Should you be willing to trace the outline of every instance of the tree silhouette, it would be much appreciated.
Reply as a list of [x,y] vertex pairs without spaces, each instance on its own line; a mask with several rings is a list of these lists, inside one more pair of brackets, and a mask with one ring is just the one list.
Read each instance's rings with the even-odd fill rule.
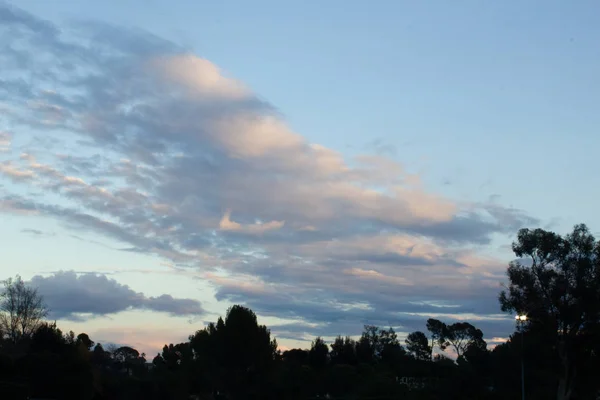
[[83,346],[87,350],[91,349],[94,345],[94,343],[89,337],[86,333],[80,333],[76,338],[76,344],[79,345]]
[[160,358],[164,361],[165,365],[171,369],[176,369],[183,366],[190,364],[193,358],[193,354],[192,349],[189,343],[180,343],[175,345],[171,344],[164,346]]
[[446,324],[436,319],[431,318],[427,320],[426,325],[427,329],[430,333],[431,339],[431,356],[433,360],[433,352],[436,345],[443,351],[447,347],[448,343],[446,339],[447,333],[447,328]]
[[206,383],[211,385],[213,391],[224,392],[235,398],[244,398],[244,393],[257,390],[257,386],[268,377],[276,358],[277,352],[277,342],[271,338],[270,333],[266,326],[258,324],[256,314],[246,307],[235,305],[228,309],[225,319],[219,318],[216,324],[212,323],[191,337],[190,342],[195,358],[202,366],[204,373],[207,378]]
[[398,340],[397,336],[393,328],[386,329],[382,329],[376,326],[369,325],[365,325],[363,332],[359,340],[356,344],[356,351],[358,362],[365,363],[384,362],[391,363],[403,354],[404,351]]
[[338,336],[330,346],[331,350],[330,356],[331,360],[334,364],[344,364],[353,365],[357,363],[356,348],[356,341],[348,336],[344,337]]
[[113,354],[114,359],[119,367],[125,368],[128,374],[130,374],[135,366],[139,364],[140,353],[135,349],[131,347],[127,346],[123,346],[116,349]]
[[309,358],[310,366],[317,369],[321,369],[325,367],[328,361],[329,349],[325,342],[321,337],[317,337],[312,343],[309,352]]
[[102,365],[102,366],[106,364],[109,358],[108,352],[105,351],[102,345],[103,344],[97,343],[94,347],[91,358],[93,363],[97,365]]
[[309,351],[301,349],[290,349],[292,350],[287,350],[283,352],[282,356],[282,360],[287,364],[295,366],[309,365]]
[[418,331],[409,334],[405,341],[407,350],[413,355],[416,359],[424,361],[431,360],[431,348],[427,337],[422,331]]
[[600,246],[584,224],[575,226],[571,233],[563,237],[555,233],[539,229],[532,230],[524,229],[520,230],[512,248],[518,259],[510,263],[507,272],[509,284],[506,290],[501,292],[499,299],[503,311],[513,313],[523,313],[528,315],[532,328],[543,331],[548,345],[556,349],[560,365],[557,395],[557,399],[562,400],[572,399],[575,393],[578,377],[588,372],[580,367],[593,355],[583,343],[589,337],[598,338],[597,334],[600,323]]
[[54,353],[58,353],[61,352],[66,343],[61,330],[57,327],[56,323],[46,323],[44,322],[39,325],[32,335],[31,340],[30,347],[32,351],[41,353],[47,351]]
[[0,331],[10,339],[15,344],[19,339],[30,337],[42,322],[48,313],[48,309],[43,300],[42,296],[38,294],[37,289],[26,286],[21,278],[18,274],[14,279],[10,278],[4,281],[4,288],[0,295]]
[[477,348],[485,348],[486,344],[483,339],[483,332],[467,322],[457,322],[446,327],[445,343],[446,342],[453,347],[458,358],[462,357],[464,353],[470,346],[474,346]]

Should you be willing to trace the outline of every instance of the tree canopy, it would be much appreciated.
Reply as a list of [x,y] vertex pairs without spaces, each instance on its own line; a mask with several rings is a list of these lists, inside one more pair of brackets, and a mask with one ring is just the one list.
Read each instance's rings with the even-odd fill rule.
[[18,274],[15,279],[11,278],[4,281],[4,287],[0,295],[0,332],[15,344],[21,338],[30,337],[48,314],[48,309],[43,300],[42,296],[39,295],[36,288],[28,287]]
[[538,332],[542,332],[547,345],[555,349],[560,364],[557,394],[557,399],[571,399],[575,394],[578,380],[592,361],[591,343],[597,342],[600,320],[600,244],[590,232],[585,224],[575,225],[572,232],[564,236],[541,229],[523,229],[518,232],[517,240],[512,247],[518,259],[510,263],[507,273],[510,285],[499,295],[502,311],[519,314],[526,314],[533,329]]

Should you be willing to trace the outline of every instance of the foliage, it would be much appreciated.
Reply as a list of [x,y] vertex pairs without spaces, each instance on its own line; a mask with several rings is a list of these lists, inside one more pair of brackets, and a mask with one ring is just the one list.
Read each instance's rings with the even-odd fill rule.
[[14,279],[10,278],[4,281],[4,288],[0,295],[0,332],[15,344],[19,339],[30,337],[43,320],[48,315],[48,309],[45,304],[42,297],[38,294],[37,289],[26,286],[21,277],[17,275]]
[[416,359],[424,361],[431,359],[431,347],[429,344],[427,336],[421,331],[417,331],[409,334],[405,341],[408,352],[412,354]]
[[560,366],[557,370],[557,399],[570,399],[575,396],[578,380],[585,379],[595,357],[590,350],[592,343],[597,342],[600,323],[600,243],[596,241],[585,225],[581,224],[575,226],[571,233],[562,237],[558,234],[540,229],[531,230],[523,229],[519,231],[516,242],[512,246],[514,253],[519,259],[511,263],[507,271],[509,286],[499,295],[502,311],[528,315],[531,328],[544,337],[546,345],[554,349]]
[[325,367],[328,361],[329,349],[326,343],[321,337],[317,337],[312,343],[309,353],[309,361],[312,368],[320,369]]
[[483,338],[483,332],[467,322],[458,322],[448,326],[445,330],[445,335],[446,343],[453,347],[458,358],[462,357],[465,352],[468,348],[473,347],[484,349],[487,345]]
[[230,308],[227,312],[225,320],[219,318],[216,324],[212,323],[189,338],[190,344],[199,368],[206,378],[203,383],[210,386],[210,392],[228,393],[232,398],[243,397],[245,393],[255,391],[257,386],[269,376],[277,356],[277,342],[270,337],[270,331],[263,325],[259,325],[255,314],[250,309],[237,305]]
[[431,339],[431,355],[433,360],[433,353],[435,346],[439,346],[440,350],[444,350],[448,346],[448,342],[446,340],[447,330],[447,326],[442,322],[436,319],[431,318],[427,320],[426,325],[427,329],[430,333]]

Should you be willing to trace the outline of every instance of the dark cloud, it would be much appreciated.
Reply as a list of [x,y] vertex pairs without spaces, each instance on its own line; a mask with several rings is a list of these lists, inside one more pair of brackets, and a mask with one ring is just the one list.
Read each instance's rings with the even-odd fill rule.
[[51,318],[79,320],[85,318],[113,314],[132,309],[147,310],[167,313],[176,316],[197,316],[205,313],[199,301],[192,299],[178,299],[166,294],[156,297],[146,296],[142,293],[136,292],[126,285],[120,284],[116,280],[108,278],[104,275],[90,273],[78,274],[73,271],[59,271],[47,277],[37,275],[31,279],[30,284],[37,288],[51,310]]
[[22,229],[21,232],[24,233],[36,236],[41,236],[45,235],[45,232],[35,229]]
[[4,3],[0,3],[0,24],[7,26],[12,26],[28,28],[39,34],[52,37],[58,35],[58,30],[54,25],[49,22],[44,21],[16,7],[10,5],[3,2]]
[[[89,230],[122,242],[122,250],[153,254],[205,272],[223,271],[230,282],[208,273],[204,276],[216,286],[219,299],[247,303],[263,314],[324,323],[348,318],[354,322],[377,318],[401,325],[442,309],[431,301],[458,306],[441,314],[479,314],[494,313],[497,289],[489,284],[505,266],[481,257],[477,251],[499,234],[506,235],[524,226],[537,225],[539,221],[520,210],[504,207],[494,202],[482,203],[455,202],[424,190],[419,179],[393,158],[395,151],[379,139],[368,144],[375,153],[347,161],[335,151],[309,142],[289,129],[277,109],[234,80],[223,75],[215,65],[147,32],[87,21],[58,27],[14,8],[0,5],[0,62],[6,66],[0,85],[0,101],[10,106],[5,116],[13,126],[35,132],[26,154],[9,161],[0,172],[14,183],[52,194],[48,198],[5,192],[0,199],[0,211],[54,217],[75,230]],[[170,307],[191,311],[200,304],[168,297],[148,298],[119,286],[120,299],[107,303],[106,313],[133,307],[172,312]],[[77,283],[85,277],[56,276]],[[64,316],[91,311],[66,310]],[[243,279],[252,278],[252,290]],[[113,280],[104,285],[118,286]]]
[[[297,296],[298,290],[290,287],[266,292],[258,292],[246,287],[239,287],[222,285],[217,294],[218,299],[225,299],[235,302],[242,301],[261,315],[300,321],[287,327],[295,326],[301,334],[330,336],[342,333],[359,333],[364,324],[396,327],[406,332],[424,329],[424,322],[429,316],[449,322],[467,319],[487,327],[486,334],[498,336],[497,331],[506,325],[505,320],[490,316],[500,313],[496,295],[490,297],[490,288],[470,292],[461,297],[448,291],[438,296],[433,295],[434,288],[415,289],[393,293],[391,285],[386,288],[368,285],[362,289],[354,287],[351,293],[342,294],[342,290],[333,288],[330,293],[322,291],[322,286],[318,289],[308,289],[304,296]],[[381,293],[382,289],[387,289],[388,293]],[[272,329],[279,331],[280,327]]]

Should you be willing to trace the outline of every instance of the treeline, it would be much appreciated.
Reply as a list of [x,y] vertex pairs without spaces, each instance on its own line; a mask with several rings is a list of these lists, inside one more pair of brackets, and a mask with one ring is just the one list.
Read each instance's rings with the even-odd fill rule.
[[358,339],[340,336],[328,342],[317,337],[308,349],[278,350],[277,343],[266,326],[258,324],[256,316],[250,309],[237,305],[230,308],[224,317],[191,335],[187,342],[167,345],[151,360],[131,347],[112,347],[94,343],[87,334],[64,333],[53,323],[44,322],[47,311],[35,289],[29,288],[19,279],[6,281],[0,304],[0,397],[11,399],[34,397],[60,399],[233,399],[440,399],[517,399],[524,387],[527,399],[595,399],[598,393],[600,377],[600,245],[584,225],[579,225],[564,237],[542,230],[521,230],[513,247],[518,260],[510,263],[507,272],[509,283],[499,297],[501,310],[508,313],[527,316],[506,342],[489,350],[482,331],[468,322],[448,322],[432,319],[426,320],[426,332],[412,332],[401,342],[394,329],[367,325]]
[[[309,349],[294,349],[281,352],[266,326],[258,324],[256,316],[250,309],[237,305],[230,308],[225,317],[190,336],[188,342],[166,345],[151,361],[131,347],[104,348],[100,343],[95,344],[87,334],[64,333],[53,323],[43,322],[28,336],[18,336],[16,342],[8,339],[3,342],[0,366],[3,379],[3,393],[15,399],[27,396],[61,399],[189,399],[192,394],[204,399],[300,399],[333,397],[348,398],[428,398],[447,397],[450,388],[463,398],[488,398],[492,394],[491,365],[494,353],[488,351],[481,331],[467,323],[446,324],[432,319],[428,321],[429,337],[421,331],[408,335],[404,347],[392,328],[385,329],[366,325],[360,339],[339,336],[329,344],[317,337]],[[432,344],[441,349],[451,346],[459,356],[457,362],[432,351]]]

